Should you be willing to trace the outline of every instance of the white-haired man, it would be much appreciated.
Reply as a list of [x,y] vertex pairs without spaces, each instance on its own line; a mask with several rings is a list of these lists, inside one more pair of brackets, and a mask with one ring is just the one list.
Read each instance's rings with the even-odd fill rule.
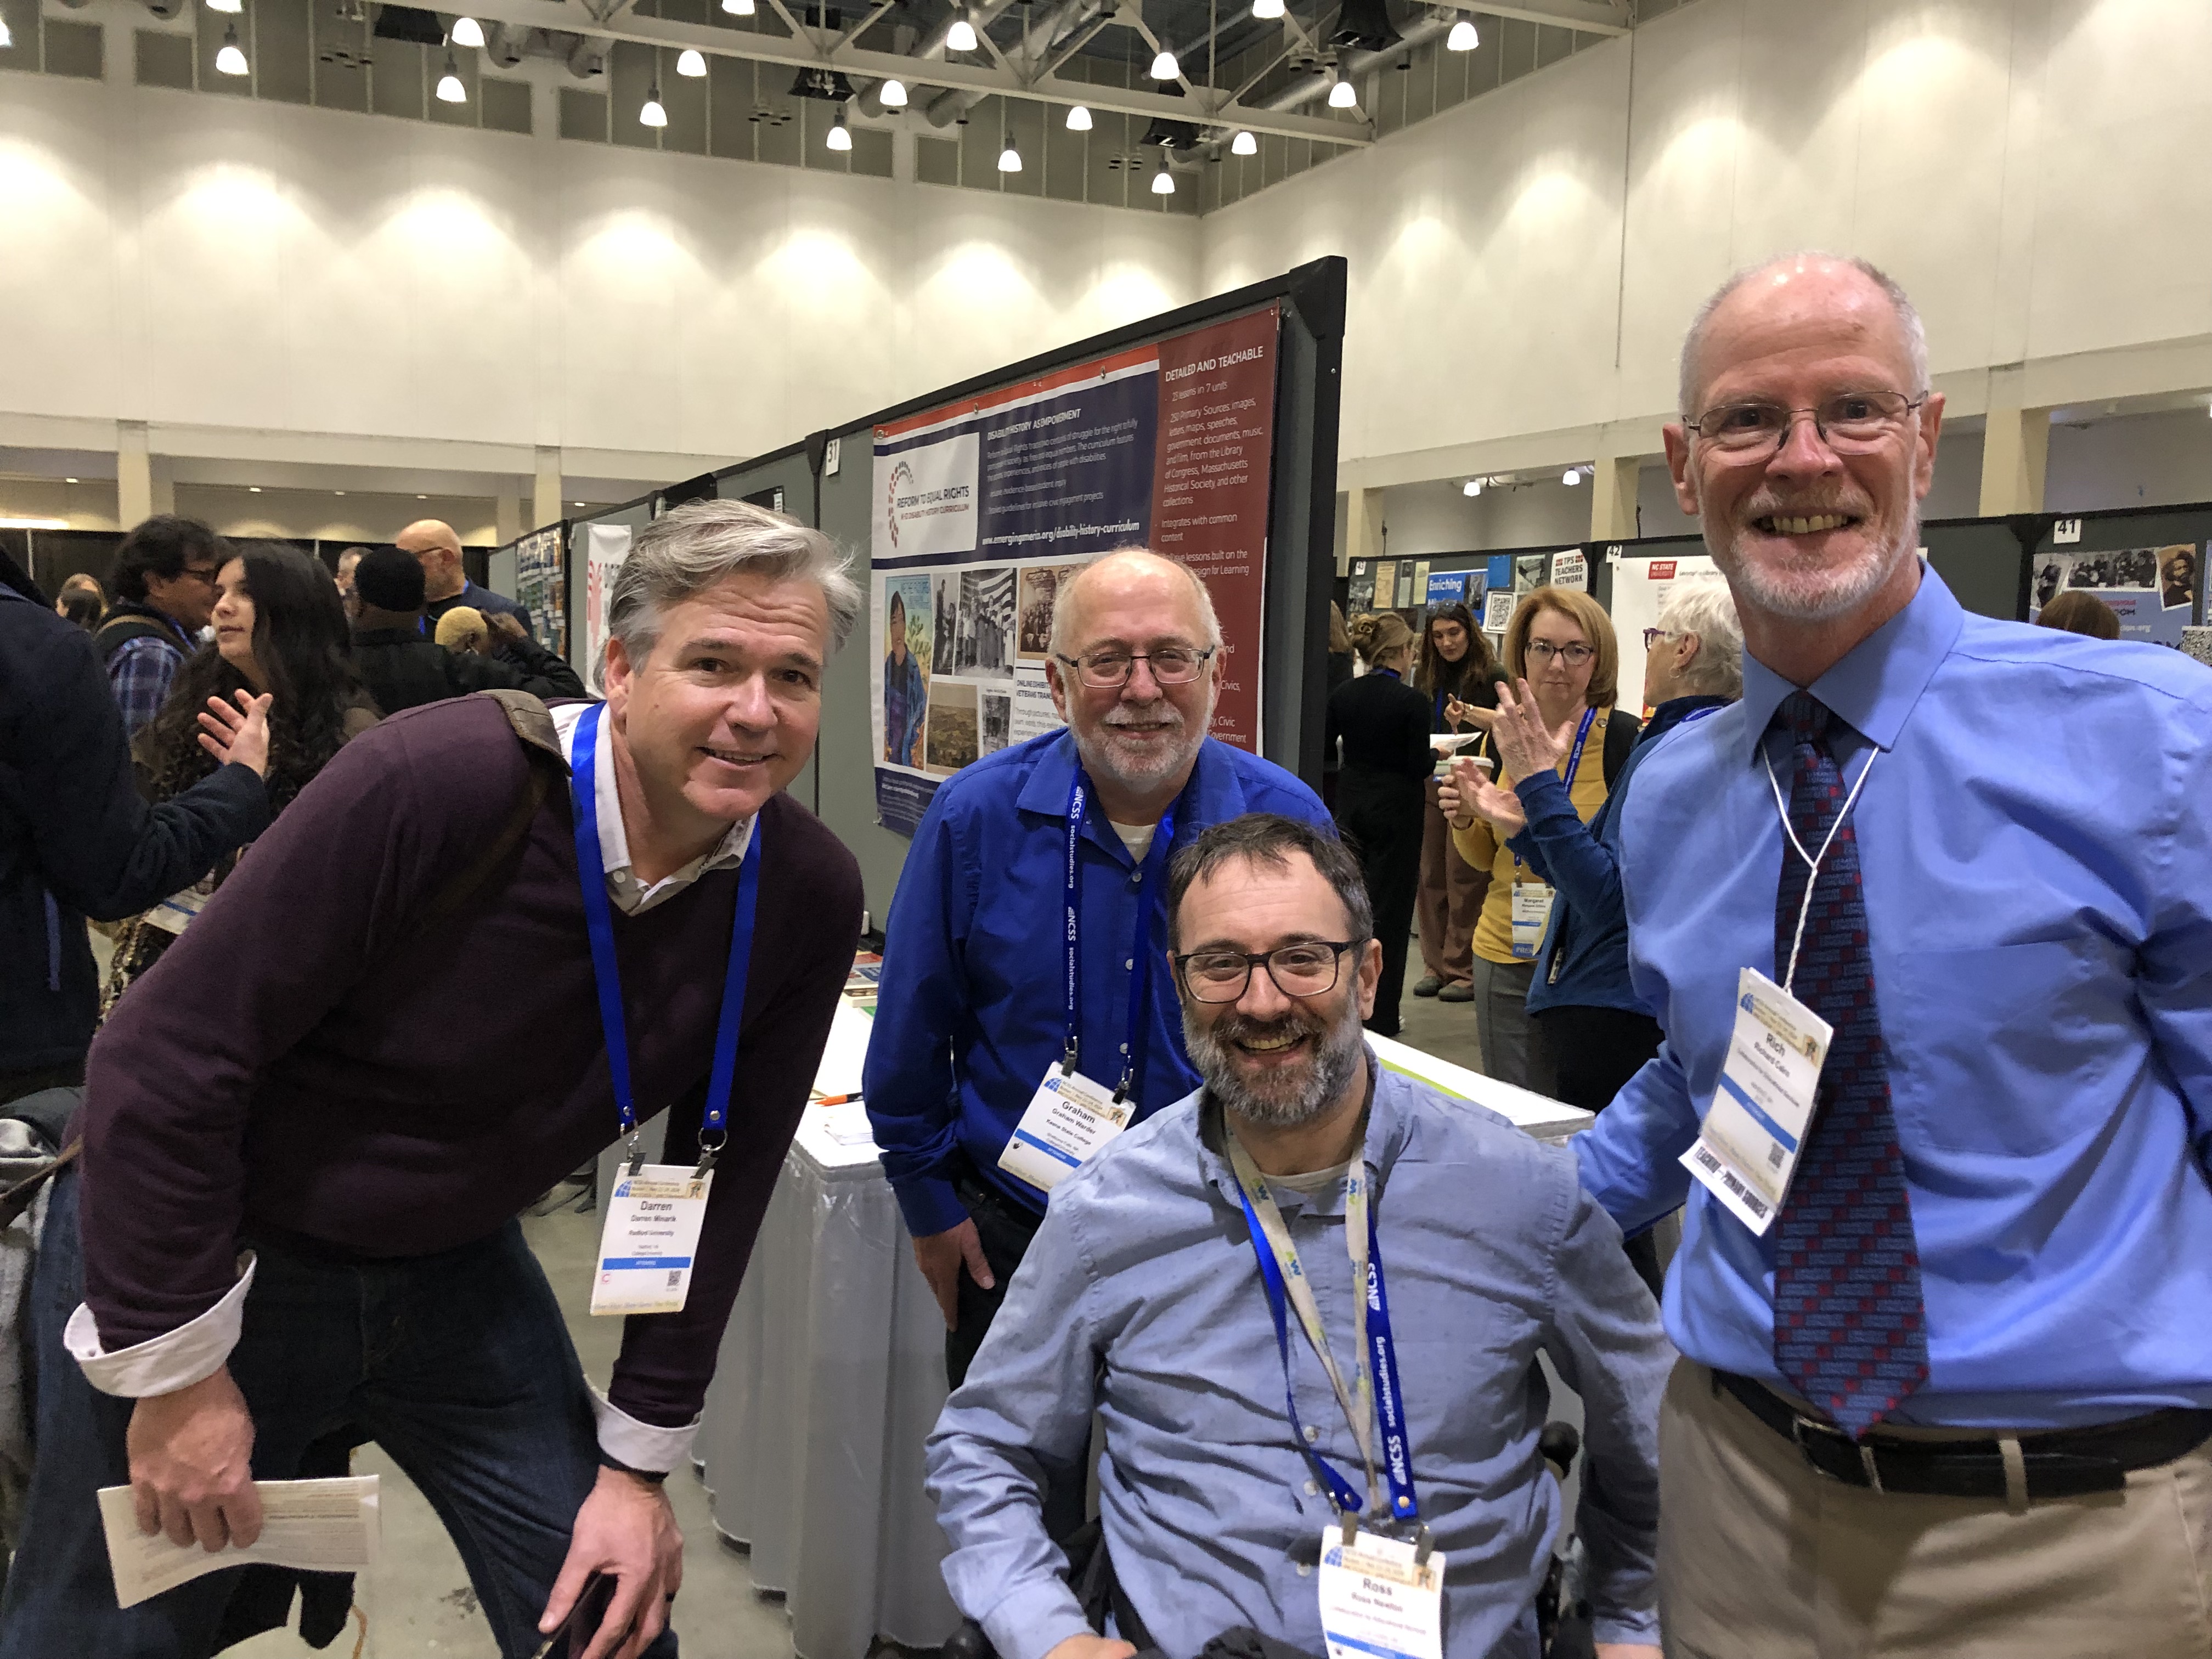
[[1780,258],[1730,282],[1700,313],[1683,349],[1682,420],[1666,430],[1670,468],[1735,595],[1747,649],[1743,698],[1654,750],[1625,809],[1624,870],[1635,979],[1668,1041],[1578,1145],[1585,1183],[1629,1231],[1689,1200],[1664,1311],[1683,1358],[1662,1411],[1662,1615],[1670,1650],[1709,1659],[2205,1654],[2212,1528],[2212,678],[2177,654],[1970,617],[1916,556],[1917,505],[1930,483],[1944,399],[1930,388],[1920,322],[1897,285],[1863,262],[1810,255]]
[[1219,684],[1221,634],[1205,586],[1186,568],[1146,550],[1123,550],[1089,564],[1055,593],[1048,680],[1066,727],[989,755],[940,786],[914,839],[888,921],[884,970],[864,1095],[890,1182],[948,1328],[947,1374],[959,1384],[1058,1181],[1109,1134],[1189,1092],[1197,1078],[1184,1051],[1175,989],[1158,964],[1167,935],[1159,898],[1170,853],[1212,823],[1258,810],[1328,823],[1320,799],[1287,771],[1207,735]]
[[[398,714],[345,749],[282,817],[95,1041],[88,1068],[81,1181],[64,1176],[37,1271],[39,1450],[27,1527],[0,1607],[0,1654],[9,1659],[183,1659],[209,1651],[236,1575],[219,1572],[118,1610],[94,1491],[128,1482],[142,1528],[214,1550],[259,1533],[256,1480],[291,1479],[316,1441],[348,1425],[379,1442],[447,1521],[505,1659],[523,1659],[580,1606],[572,1659],[672,1656],[666,1608],[681,1579],[681,1540],[659,1481],[685,1457],[752,1240],[807,1096],[860,927],[860,888],[852,856],[782,790],[813,747],[823,666],[858,613],[860,596],[826,538],[741,502],[685,505],[645,529],[614,583],[603,705],[454,699]],[[599,1311],[635,1309],[605,1398],[588,1392],[554,1298],[514,1218],[529,1200],[663,1106],[671,1107],[665,1237],[615,1194],[592,1297]],[[604,1611],[580,1595],[595,1573],[615,1581]],[[702,1193],[692,1170],[720,1151]]]

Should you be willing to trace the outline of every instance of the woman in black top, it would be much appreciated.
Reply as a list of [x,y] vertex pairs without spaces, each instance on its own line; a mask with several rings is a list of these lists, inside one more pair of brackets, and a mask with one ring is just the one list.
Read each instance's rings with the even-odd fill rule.
[[[1486,887],[1487,875],[1468,866],[1454,847],[1450,826],[1437,804],[1437,782],[1432,776],[1424,785],[1425,801],[1416,902],[1416,921],[1426,974],[1413,987],[1414,994],[1455,1002],[1472,1001],[1473,936]],[[1459,731],[1464,718],[1452,710],[1469,707],[1496,708],[1495,681],[1503,674],[1468,605],[1450,602],[1431,611],[1422,639],[1414,684],[1429,700],[1432,733]]]
[[1329,744],[1342,738],[1343,757],[1334,811],[1340,831],[1359,858],[1383,955],[1373,1014],[1364,1024],[1376,1034],[1394,1037],[1400,1030],[1399,1008],[1419,870],[1425,782],[1434,774],[1427,698],[1406,683],[1417,641],[1402,617],[1386,612],[1357,618],[1350,625],[1351,638],[1369,672],[1334,691],[1328,703],[1326,732]]

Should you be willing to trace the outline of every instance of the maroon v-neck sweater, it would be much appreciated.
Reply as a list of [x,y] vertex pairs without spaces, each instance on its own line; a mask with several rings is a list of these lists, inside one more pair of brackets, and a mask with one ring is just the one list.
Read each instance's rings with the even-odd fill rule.
[[[518,854],[459,910],[422,932],[419,916],[449,880],[493,843],[526,787],[526,752],[495,702],[473,697],[428,706],[387,720],[346,747],[255,846],[194,924],[119,1003],[91,1051],[84,1113],[82,1220],[88,1302],[110,1352],[168,1332],[204,1311],[233,1287],[239,1242],[272,1229],[372,1258],[432,1254],[484,1237],[614,1139],[617,1127],[583,915],[568,791],[550,789]],[[763,808],[758,908],[726,1146],[717,1167],[687,1308],[628,1320],[609,1398],[641,1422],[676,1427],[696,1417],[759,1221],[807,1097],[860,927],[861,886],[854,858],[812,815],[781,794]],[[670,1154],[693,1157],[726,963],[738,875],[716,872],[640,916],[613,915],[640,1119],[674,1103]]]

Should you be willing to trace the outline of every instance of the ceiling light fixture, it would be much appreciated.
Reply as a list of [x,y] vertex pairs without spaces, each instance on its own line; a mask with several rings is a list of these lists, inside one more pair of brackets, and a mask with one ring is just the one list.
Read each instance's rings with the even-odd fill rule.
[[64,480],[65,484],[71,485],[75,485],[78,484],[80,481],[75,477],[65,477]]
[[1357,92],[1352,82],[1344,78],[1340,68],[1333,71],[1334,78],[1328,97],[1328,103],[1330,107],[1337,109],[1352,109],[1357,106]]
[[964,9],[957,9],[948,30],[945,45],[947,50],[958,52],[973,52],[978,50],[979,43],[975,31]]
[[1462,52],[1474,50],[1480,46],[1480,39],[1476,26],[1472,20],[1462,17],[1452,26],[1446,40],[1447,50],[1455,52]]
[[1561,481],[1563,484],[1568,487],[1577,487],[1583,481],[1581,469],[1571,467],[1563,473]]
[[456,19],[451,32],[451,44],[466,49],[482,49],[486,43],[481,25],[474,17],[462,16]]
[[1285,0],[1253,0],[1252,15],[1255,19],[1262,21],[1273,21],[1281,19],[1285,14]]
[[1091,113],[1086,106],[1076,105],[1069,107],[1066,118],[1066,127],[1070,131],[1088,131],[1093,129],[1093,122]]
[[242,12],[242,0],[206,0],[208,9],[229,14],[237,14]]
[[648,97],[641,109],[639,118],[641,125],[654,128],[665,128],[668,124],[668,118],[660,99],[660,93],[656,78],[651,88]]
[[1157,81],[1171,81],[1179,79],[1182,74],[1176,53],[1162,46],[1149,70],[1151,78]]
[[1259,148],[1255,136],[1249,131],[1238,131],[1231,143],[1231,153],[1239,156],[1247,156],[1257,155]]
[[675,70],[680,77],[700,78],[708,75],[708,66],[702,53],[696,49],[686,49],[679,55]]
[[30,518],[27,517],[0,517],[0,529],[21,530],[43,530],[59,531],[70,528],[69,521],[65,519]]
[[1167,155],[1164,152],[1161,157],[1158,169],[1152,181],[1151,187],[1152,193],[1164,196],[1175,194],[1176,187],[1170,170]]
[[0,50],[11,50],[14,44],[12,34],[4,18],[0,16]]
[[348,492],[342,490],[337,490],[333,492],[334,496],[341,498],[344,497]]
[[416,498],[419,501],[427,501],[428,498],[427,495],[418,494]]
[[908,104],[908,94],[903,83],[896,79],[887,79],[881,83],[878,91],[880,104],[886,108],[903,108]]
[[997,170],[1002,173],[1019,173],[1023,169],[1023,162],[1017,145],[1010,137],[1006,143],[997,161]]
[[239,44],[236,25],[233,24],[227,27],[223,43],[216,58],[216,69],[222,74],[236,76],[246,76],[249,72],[248,61]]
[[825,145],[830,151],[848,152],[853,149],[851,136],[847,124],[845,110],[840,107],[825,137]]
[[435,96],[439,100],[451,104],[465,103],[467,95],[465,88],[459,75],[453,53],[448,51],[443,72],[435,88]]
[[1477,497],[1482,493],[1483,481],[1479,478],[1470,478],[1463,485],[1463,495],[1468,497]]
[[261,487],[256,486],[248,486],[248,493],[262,493]]
[[755,0],[722,0],[721,9],[727,14],[740,16],[750,16],[755,15],[756,8]]

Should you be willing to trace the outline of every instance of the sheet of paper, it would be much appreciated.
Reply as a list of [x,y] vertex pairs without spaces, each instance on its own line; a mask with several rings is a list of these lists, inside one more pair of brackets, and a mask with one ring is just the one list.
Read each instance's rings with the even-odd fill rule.
[[163,1533],[147,1537],[138,1528],[131,1489],[126,1486],[100,1489],[98,1498],[119,1607],[125,1608],[211,1571],[256,1563],[319,1571],[356,1571],[374,1564],[381,1538],[378,1475],[340,1479],[256,1482],[264,1515],[262,1534],[250,1548],[232,1547],[210,1553],[197,1544],[176,1546]]
[[814,1091],[817,1097],[854,1097],[860,1093],[869,1041],[872,1028],[872,1016],[842,997],[833,1013],[832,1024],[817,1071]]

